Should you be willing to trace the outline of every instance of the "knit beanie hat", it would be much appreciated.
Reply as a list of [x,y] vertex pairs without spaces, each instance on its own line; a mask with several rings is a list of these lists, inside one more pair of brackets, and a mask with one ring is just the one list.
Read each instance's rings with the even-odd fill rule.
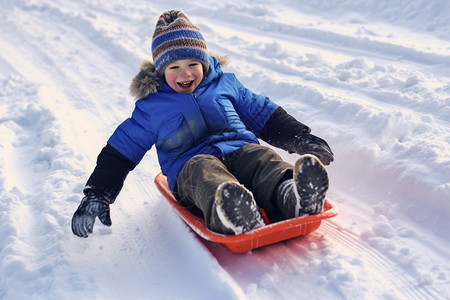
[[153,37],[152,46],[152,50],[153,60],[157,73],[163,74],[166,67],[177,60],[190,59],[198,61],[203,65],[205,71],[209,69],[209,61],[207,51],[207,47],[204,39],[200,32],[200,29],[192,24],[185,14],[177,10],[170,10],[163,13],[158,19]]

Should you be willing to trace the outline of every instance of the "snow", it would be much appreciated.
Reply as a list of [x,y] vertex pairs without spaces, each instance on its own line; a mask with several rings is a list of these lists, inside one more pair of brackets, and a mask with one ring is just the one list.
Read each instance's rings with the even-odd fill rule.
[[[0,11],[0,299],[372,299],[450,299],[450,75],[450,3],[445,0],[296,1],[292,0],[218,1],[126,1],[114,0],[76,1],[2,0]],[[328,195],[340,208],[339,214],[310,235],[242,254],[233,254],[223,247],[198,240],[170,208],[152,183],[159,170],[155,151],[151,149],[142,162],[127,178],[124,189],[112,207],[113,227],[107,228],[97,222],[92,235],[85,240],[71,234],[71,218],[81,199],[83,187],[95,165],[96,157],[117,125],[130,115],[134,101],[128,94],[128,87],[142,60],[150,56],[151,37],[158,15],[171,8],[182,9],[202,31],[211,50],[230,56],[231,64],[226,70],[235,73],[246,86],[273,99],[329,143],[335,153],[335,161],[329,166],[330,188]],[[294,162],[297,156],[277,150],[287,161]]]

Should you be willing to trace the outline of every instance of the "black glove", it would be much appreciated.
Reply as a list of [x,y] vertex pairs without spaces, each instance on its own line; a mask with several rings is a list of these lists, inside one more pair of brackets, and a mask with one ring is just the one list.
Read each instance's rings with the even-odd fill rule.
[[111,226],[110,210],[109,205],[110,203],[107,196],[101,194],[97,195],[90,190],[82,200],[78,208],[74,214],[72,220],[72,230],[75,235],[86,238],[89,234],[93,232],[93,227],[96,216],[105,226]]
[[108,144],[102,150],[97,159],[97,165],[87,182],[84,191],[85,196],[82,200],[77,210],[74,214],[72,220],[72,230],[74,234],[80,237],[88,237],[88,234],[92,233],[95,220],[97,216],[103,224],[107,226],[111,226],[110,211],[109,205],[114,202],[124,184],[125,177],[136,165],[124,156],[114,148]]
[[311,154],[317,156],[323,164],[328,165],[333,161],[333,154],[328,144],[322,139],[309,133],[312,130],[307,126],[297,120],[280,107],[278,107],[261,130],[259,137],[268,143],[274,146],[285,150],[291,153],[297,153],[301,155],[306,154]]
[[316,156],[324,165],[328,165],[334,160],[332,151],[326,141],[316,136],[309,133],[302,133],[295,136],[295,141],[290,150],[288,151],[291,153],[297,153],[302,155],[305,154],[311,154]]

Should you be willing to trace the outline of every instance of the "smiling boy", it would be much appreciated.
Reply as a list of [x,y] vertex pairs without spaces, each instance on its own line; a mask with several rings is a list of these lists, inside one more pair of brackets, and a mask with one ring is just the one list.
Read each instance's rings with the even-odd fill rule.
[[[86,237],[92,232],[96,216],[107,226],[111,225],[110,206],[119,194],[128,173],[136,166],[151,147],[155,145],[162,173],[167,176],[169,187],[179,202],[188,207],[200,209],[210,230],[226,234],[239,234],[265,225],[257,208],[263,208],[271,222],[314,214],[321,212],[328,185],[328,177],[324,166],[333,161],[333,154],[325,140],[311,134],[309,127],[299,122],[267,97],[254,93],[242,85],[233,73],[224,73],[221,68],[222,60],[208,54],[206,44],[199,30],[181,11],[171,10],[162,14],[158,20],[153,37],[152,46],[153,62],[144,62],[139,73],[133,80],[130,88],[137,101],[132,116],[119,125],[98,156],[97,164],[83,191],[85,195],[72,219],[72,230],[77,236]],[[284,161],[273,149],[259,144],[258,138],[276,147],[302,155],[294,166]]]

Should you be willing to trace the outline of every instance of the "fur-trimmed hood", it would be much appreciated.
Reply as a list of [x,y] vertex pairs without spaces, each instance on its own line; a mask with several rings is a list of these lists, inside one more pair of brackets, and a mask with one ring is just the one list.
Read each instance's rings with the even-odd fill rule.
[[[134,77],[130,85],[130,93],[137,100],[141,99],[149,95],[157,92],[161,84],[164,79],[161,75],[156,72],[154,64],[151,60],[145,59],[141,64],[140,70],[138,74]],[[228,57],[220,55],[213,53],[209,53],[209,55],[215,57],[219,62],[222,67],[228,65],[229,61]]]

